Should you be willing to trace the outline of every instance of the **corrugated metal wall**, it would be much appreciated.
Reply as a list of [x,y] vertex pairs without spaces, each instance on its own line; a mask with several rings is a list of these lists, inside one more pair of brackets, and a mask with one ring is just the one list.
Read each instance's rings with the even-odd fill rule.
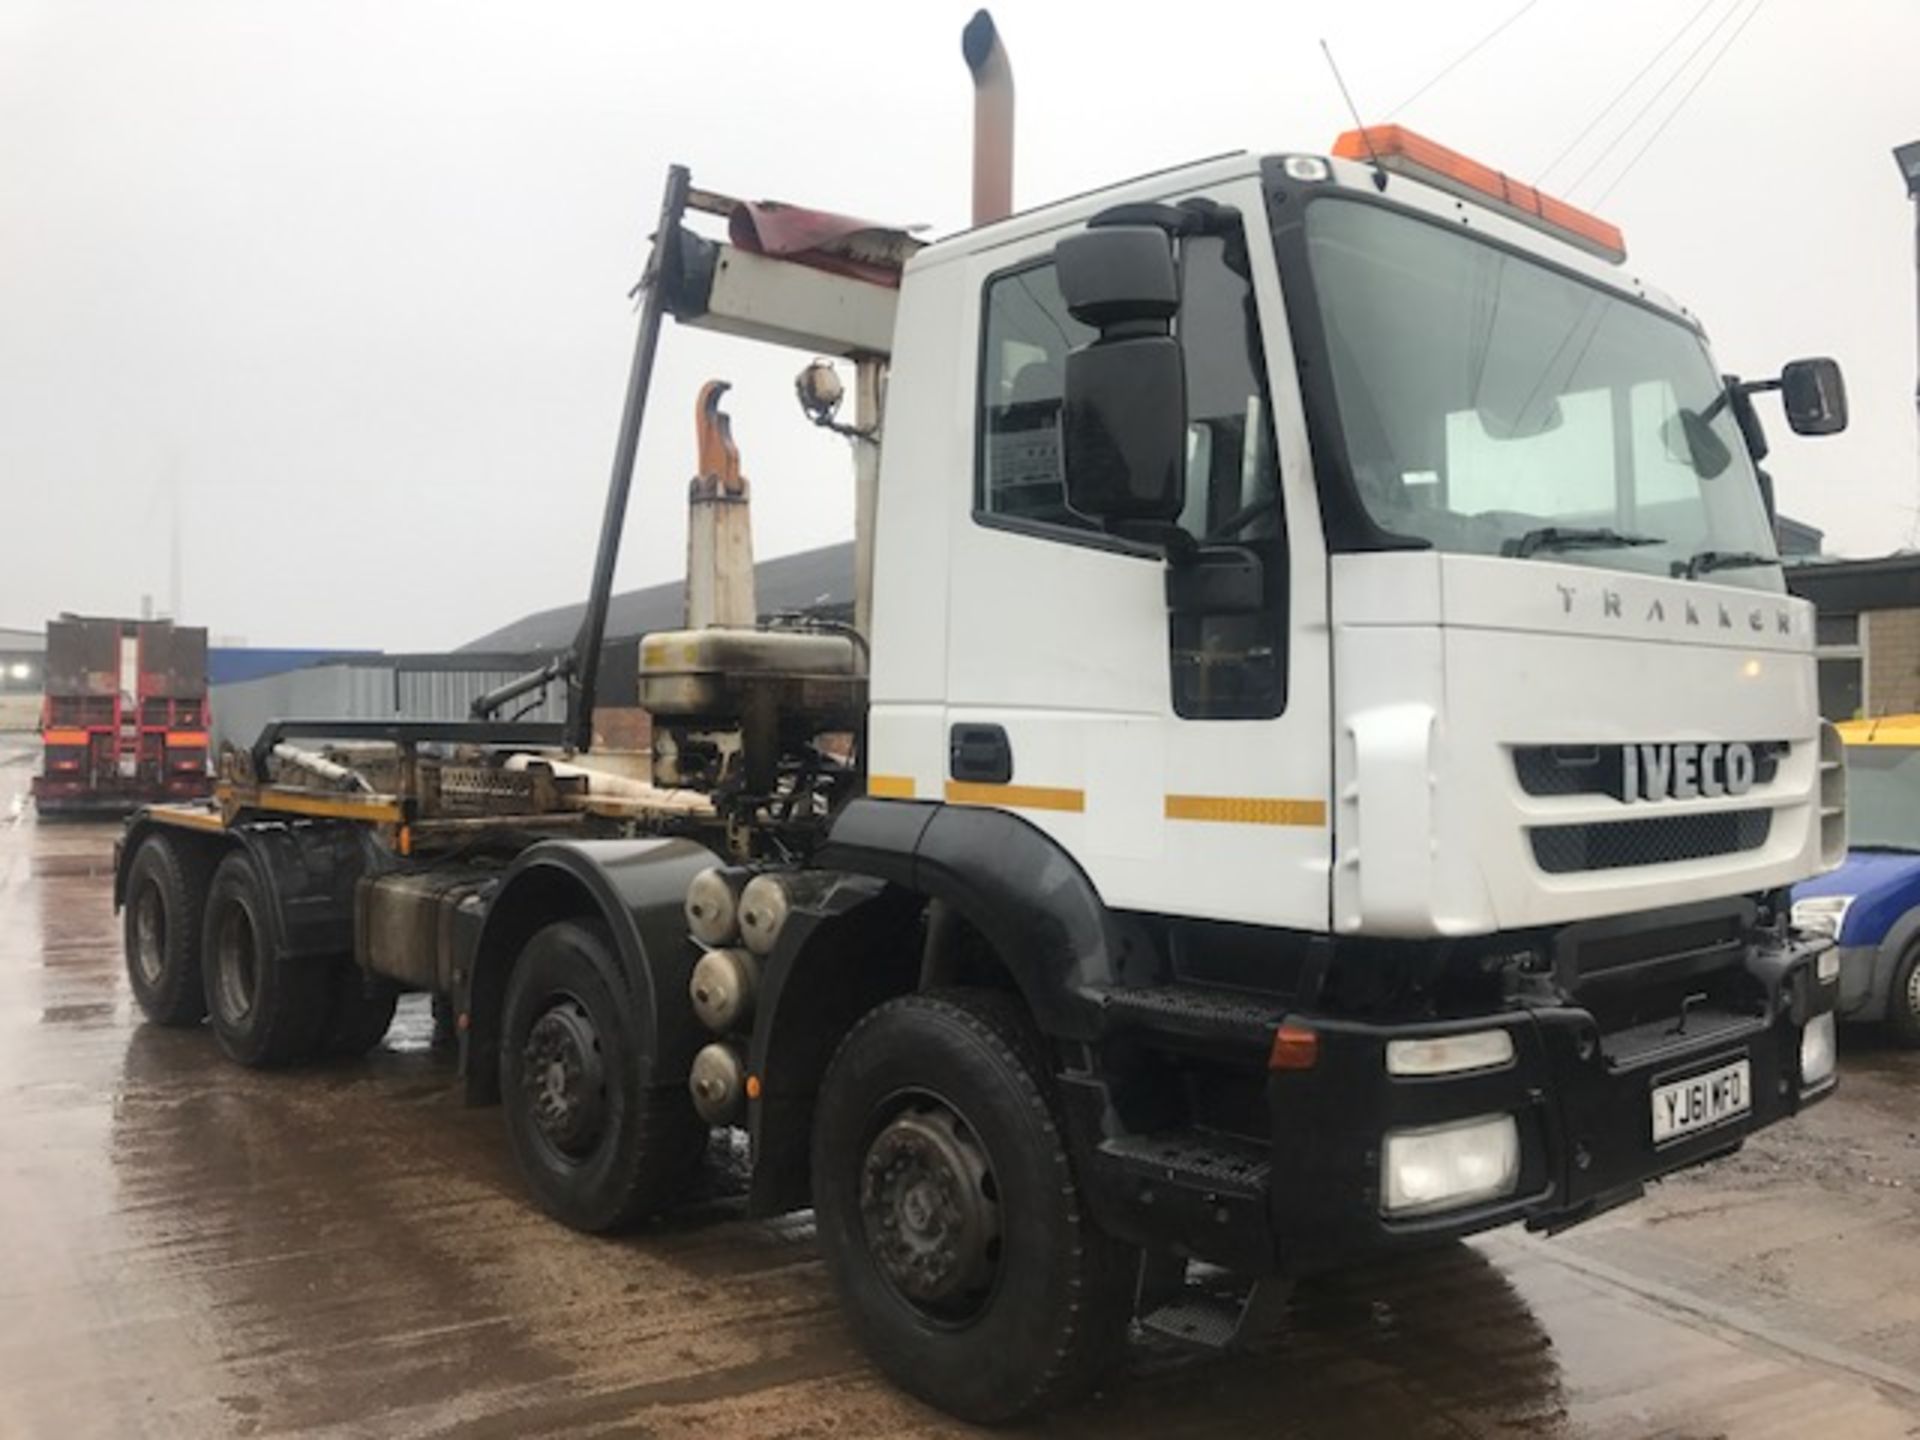
[[[268,721],[277,718],[328,719],[466,719],[474,698],[524,672],[517,670],[485,669],[413,668],[375,660],[316,666],[213,687],[211,701],[215,745],[249,746]],[[520,719],[559,722],[565,718],[565,686],[551,686],[544,701]]]

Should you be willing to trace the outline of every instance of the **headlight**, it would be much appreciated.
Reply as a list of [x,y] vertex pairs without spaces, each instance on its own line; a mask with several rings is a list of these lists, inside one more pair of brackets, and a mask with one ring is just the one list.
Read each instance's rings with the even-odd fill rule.
[[1803,1029],[1800,1053],[1801,1082],[1804,1088],[1821,1084],[1833,1074],[1836,1061],[1836,1034],[1834,1014],[1830,1012],[1814,1017]]
[[1519,1178],[1519,1141],[1516,1121],[1512,1115],[1497,1115],[1447,1125],[1387,1133],[1383,1149],[1382,1207],[1389,1215],[1408,1215],[1446,1209],[1512,1194]]
[[1849,908],[1854,902],[1854,896],[1824,895],[1806,898],[1793,903],[1790,914],[1792,926],[1797,930],[1838,940]]
[[1389,1040],[1386,1050],[1386,1069],[1394,1076],[1438,1076],[1506,1066],[1513,1061],[1515,1052],[1511,1033],[1503,1028],[1448,1036]]

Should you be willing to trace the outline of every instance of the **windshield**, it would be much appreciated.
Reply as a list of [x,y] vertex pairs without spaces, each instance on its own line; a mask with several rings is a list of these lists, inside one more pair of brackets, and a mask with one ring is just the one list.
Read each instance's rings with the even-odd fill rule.
[[1338,415],[1355,487],[1377,527],[1447,551],[1550,559],[1660,575],[1678,574],[1776,591],[1783,586],[1754,471],[1703,343],[1687,325],[1453,229],[1370,204],[1328,197],[1309,205],[1305,225],[1310,271],[1324,327]]
[[1846,752],[1849,775],[1847,823],[1850,848],[1888,848],[1920,851],[1920,747],[1883,745],[1849,745]]

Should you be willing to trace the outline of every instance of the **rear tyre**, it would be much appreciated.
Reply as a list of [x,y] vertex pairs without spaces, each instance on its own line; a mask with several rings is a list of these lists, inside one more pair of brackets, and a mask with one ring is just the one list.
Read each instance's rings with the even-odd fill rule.
[[206,1015],[199,938],[210,865],[201,848],[159,833],[143,840],[129,868],[123,914],[124,951],[130,988],[144,1015],[155,1024],[177,1027],[196,1026]]
[[819,1244],[851,1325],[882,1371],[896,1384],[959,1418],[984,1424],[1009,1421],[1082,1393],[1120,1355],[1131,1314],[1129,1251],[1097,1229],[1079,1197],[1050,1068],[1024,1014],[1008,998],[988,992],[952,991],[904,996],[867,1013],[843,1042],[823,1081],[815,1113],[812,1170]]
[[1909,948],[1895,968],[1887,1000],[1886,1018],[1888,1034],[1900,1045],[1911,1048],[1920,1048],[1920,942]]
[[663,1047],[640,1044],[640,1017],[614,955],[614,942],[604,926],[588,921],[564,921],[547,926],[527,941],[508,980],[502,1015],[500,1083],[510,1143],[521,1173],[540,1208],[575,1229],[598,1233],[619,1230],[678,1201],[698,1168],[711,1132],[694,1111],[682,1077],[649,1074],[650,1059]]
[[223,1051],[236,1062],[256,1069],[280,1066],[311,1058],[317,1046],[329,1009],[329,969],[324,961],[291,959],[283,953],[271,899],[250,857],[238,851],[225,857],[214,872],[201,929],[202,971],[209,1019]]
[[369,977],[349,958],[343,957],[332,966],[330,1003],[327,1021],[320,1040],[320,1053],[332,1057],[360,1057],[381,1043],[391,1026],[399,995],[392,985]]

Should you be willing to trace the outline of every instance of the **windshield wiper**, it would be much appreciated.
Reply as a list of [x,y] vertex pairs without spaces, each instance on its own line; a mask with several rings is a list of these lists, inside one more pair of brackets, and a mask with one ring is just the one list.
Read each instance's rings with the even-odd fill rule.
[[1663,543],[1661,537],[1625,533],[1609,528],[1591,528],[1547,526],[1530,530],[1515,539],[1507,540],[1502,547],[1502,554],[1514,558],[1525,558],[1541,551],[1556,551],[1640,546]]
[[1717,570],[1773,565],[1779,563],[1776,558],[1749,551],[1729,551],[1705,550],[1695,554],[1684,561],[1675,561],[1671,568],[1671,574],[1676,578],[1692,579]]
[[1891,842],[1850,842],[1848,849],[1854,850],[1908,854],[1920,854],[1920,844],[1911,844]]

